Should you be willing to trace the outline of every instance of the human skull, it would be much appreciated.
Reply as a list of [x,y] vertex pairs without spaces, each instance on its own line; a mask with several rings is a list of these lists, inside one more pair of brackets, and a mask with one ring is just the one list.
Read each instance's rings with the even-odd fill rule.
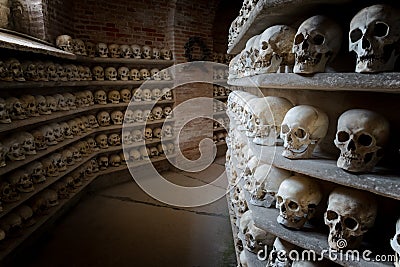
[[0,141],[0,167],[5,167],[6,165],[6,158],[7,152],[8,152],[6,147],[4,147],[4,146]]
[[108,157],[104,155],[102,156],[100,156],[97,160],[99,167],[100,170],[102,171],[107,170],[109,162],[108,161]]
[[328,116],[321,110],[315,107],[304,105],[300,105],[292,108],[287,112],[282,122],[280,135],[284,142],[284,150],[281,154],[285,157],[293,159],[304,158],[310,158],[316,146],[321,139],[325,137],[328,129],[329,121]]
[[131,69],[130,72],[130,79],[134,81],[139,81],[140,79],[140,74],[139,70],[135,69]]
[[147,101],[152,101],[152,93],[150,89],[143,89],[142,92],[142,100]]
[[57,74],[57,69],[55,64],[51,62],[45,62],[44,65],[46,75],[48,79],[48,80],[53,81],[59,81],[59,76]]
[[251,252],[256,254],[258,253],[266,247],[272,247],[273,242],[275,238],[275,236],[271,234],[256,226],[253,220],[251,220],[248,225],[246,231],[244,235],[245,243],[245,248]]
[[267,164],[263,164],[256,168],[254,174],[254,178],[252,187],[250,191],[251,197],[250,203],[257,206],[261,206],[269,208],[275,206],[276,202],[276,195],[280,186],[283,181],[291,176],[291,172],[281,169],[279,169],[273,166]]
[[95,66],[94,68],[93,66],[92,73],[93,77],[95,81],[104,81],[104,71],[103,67],[99,66]]
[[75,110],[77,108],[76,105],[76,98],[73,94],[69,93],[64,93],[62,94],[65,100],[66,105],[68,106],[69,110]]
[[396,47],[399,43],[400,35],[400,22],[397,20],[400,15],[400,11],[393,7],[381,4],[377,4],[365,8],[359,11],[353,18],[350,23],[349,42],[349,51],[354,51],[357,55],[356,72],[367,72],[365,73],[388,71],[393,71],[397,59],[400,53]]
[[85,140],[89,146],[91,153],[99,151],[99,148],[94,138],[92,137],[90,137]]
[[80,132],[80,133],[84,133],[87,132],[86,126],[85,125],[82,119],[80,118],[76,118],[73,120],[75,120]]
[[99,127],[99,125],[96,118],[92,113],[91,115],[89,115],[87,116],[90,126],[90,128],[94,129]]
[[57,177],[59,174],[58,170],[54,163],[53,159],[50,157],[44,159],[42,159],[41,162],[43,166],[44,172],[45,170],[45,175],[48,177]]
[[119,91],[115,90],[112,90],[108,92],[108,101],[113,104],[118,104],[120,100],[121,97]]
[[128,45],[121,45],[120,48],[120,56],[123,58],[131,58],[131,57],[133,53],[132,52],[132,48]]
[[67,166],[71,166],[75,164],[75,159],[74,159],[72,151],[69,149],[64,149],[61,153],[65,163]]
[[0,80],[5,81],[13,81],[12,73],[9,71],[8,66],[4,61],[0,61]]
[[111,156],[110,154],[109,161],[110,165],[113,167],[119,167],[121,164],[121,157],[117,154],[112,154]]
[[57,192],[54,190],[50,189],[46,189],[39,195],[42,196],[45,200],[47,208],[53,207],[58,205],[59,204]]
[[143,111],[139,109],[135,110],[133,112],[134,117],[136,122],[143,122],[145,119],[143,115]]
[[67,166],[65,160],[65,159],[61,153],[53,153],[52,156],[54,165],[55,165],[59,172],[63,172],[63,171],[67,170]]
[[160,71],[158,68],[154,68],[150,70],[150,74],[152,79],[157,80],[161,80]]
[[106,105],[107,103],[107,99],[106,92],[103,90],[100,90],[96,91],[94,95],[94,99],[96,104]]
[[164,69],[160,71],[160,73],[162,80],[171,80],[172,78],[170,74],[168,69]]
[[30,117],[39,116],[39,114],[37,108],[37,102],[34,96],[30,95],[22,95],[20,99],[21,102],[25,111],[27,116]]
[[9,138],[4,140],[3,142],[7,155],[8,159],[9,159],[12,161],[20,161],[25,159],[25,151],[22,146],[22,145],[18,139],[13,137],[11,137]]
[[84,90],[83,92],[88,103],[89,103],[89,107],[90,106],[94,105],[94,97],[93,93],[89,90]]
[[153,131],[152,129],[147,127],[146,129],[145,127],[144,133],[145,139],[148,140],[152,140],[153,136]]
[[117,110],[118,111],[113,111],[111,114],[111,119],[114,125],[122,125],[123,121],[123,117],[124,117],[123,113],[121,111]]
[[37,109],[40,115],[46,115],[51,114],[51,110],[49,108],[47,104],[46,99],[44,96],[40,95],[36,95],[35,97],[37,104]]
[[27,132],[18,132],[15,137],[18,143],[20,144],[23,151],[25,155],[36,155],[35,140],[33,135]]
[[0,123],[4,123],[6,124],[11,123],[10,114],[9,116],[9,111],[6,105],[6,101],[2,98],[0,98]]
[[68,111],[69,109],[69,108],[67,104],[63,95],[59,94],[55,94],[54,96],[53,94],[53,98],[56,100],[57,106],[57,110],[60,111]]
[[8,179],[7,179],[14,191],[15,190],[16,190],[21,193],[28,193],[34,191],[34,188],[32,180],[27,171],[23,170],[18,170],[14,172],[10,174],[9,173]]
[[163,88],[162,91],[162,96],[163,100],[173,100],[172,92],[170,88]]
[[160,128],[154,128],[153,131],[152,136],[155,138],[161,139],[162,135],[162,129]]
[[86,142],[88,141],[80,141],[73,146],[80,152],[81,156],[85,157],[88,156],[89,156],[90,152],[90,148],[88,143]]
[[133,143],[133,139],[131,133],[132,132],[127,131],[123,131],[122,134],[122,144],[129,145]]
[[120,135],[116,133],[113,133],[108,136],[108,144],[112,146],[117,146],[121,145],[121,139]]
[[157,48],[153,48],[152,51],[152,58],[158,60],[161,58],[161,53],[159,49]]
[[298,29],[294,39],[293,50],[292,50],[295,54],[295,63],[293,73],[304,73],[308,74],[311,73],[324,72],[325,70],[326,64],[333,60],[337,53],[339,52],[342,40],[342,31],[339,25],[334,21],[322,15],[316,15],[305,20]]
[[332,249],[339,250],[343,248],[338,242],[342,240],[345,240],[347,244],[346,249],[352,249],[356,248],[360,245],[363,236],[369,229],[373,227],[377,213],[377,204],[375,198],[371,195],[355,189],[342,187],[337,187],[329,195],[327,211],[325,212],[324,217],[325,224],[329,226],[328,244]]
[[172,59],[172,55],[171,50],[167,49],[168,48],[164,48],[160,50],[162,59],[166,60],[170,60]]
[[73,53],[74,52],[73,41],[72,37],[68,35],[61,35],[56,38],[56,46],[62,50],[66,51],[67,52]]
[[124,103],[129,103],[131,101],[132,95],[130,89],[122,89],[120,92],[120,94],[121,98]]
[[65,66],[64,64],[65,73],[68,81],[79,81],[80,79],[80,77],[77,66],[73,64],[66,64]]
[[151,155],[150,150],[148,147],[142,146],[144,147],[142,147],[139,149],[141,156],[142,159],[147,160],[149,159]]
[[142,47],[142,57],[145,59],[151,59],[152,55],[152,48],[149,46],[146,45]]
[[61,131],[62,134],[64,139],[73,139],[73,134],[71,129],[67,122],[62,122],[58,125],[60,125]]
[[100,126],[102,127],[109,126],[110,124],[110,117],[109,113],[105,111],[102,111],[97,114],[97,120]]
[[142,69],[139,71],[140,77],[140,79],[143,80],[149,80],[151,77],[151,75],[148,69]]
[[168,138],[173,137],[173,129],[171,125],[164,125],[162,129],[163,131],[163,137],[164,137]]
[[89,41],[85,42],[85,49],[86,47],[87,56],[91,57],[95,57],[96,53],[96,45],[92,42]]
[[132,53],[134,58],[139,59],[140,59],[142,55],[141,48],[139,45],[133,44],[135,45],[131,45]]
[[172,118],[172,108],[169,106],[165,106],[163,110],[163,114],[165,118],[169,119]]
[[255,74],[270,73],[275,73],[279,71],[281,67],[290,66],[294,66],[294,55],[292,52],[293,41],[296,31],[296,30],[288,26],[284,25],[275,25],[266,29],[261,35],[258,44],[258,49],[257,47],[258,55],[255,55]]
[[21,120],[26,118],[27,113],[25,109],[24,110],[24,105],[18,98],[14,97],[10,97],[5,100],[6,105],[5,105],[12,120]]
[[163,116],[163,109],[159,106],[155,106],[152,110],[151,112],[154,119],[157,120],[161,120]]
[[73,39],[72,41],[73,49],[73,53],[77,55],[87,56],[87,54],[85,44],[81,39]]
[[35,130],[30,133],[34,136],[35,142],[35,146],[36,150],[43,150],[47,149],[47,144],[46,144],[44,136],[42,132],[38,129]]
[[341,153],[337,161],[337,166],[348,171],[355,172],[362,172],[371,171],[383,156],[383,148],[388,140],[390,131],[389,126],[389,122],[381,115],[369,110],[361,109],[353,109],[345,112],[339,117],[338,121],[336,137],[334,141],[336,147],[340,149]]
[[109,54],[111,58],[119,58],[120,56],[121,51],[120,50],[120,46],[117,44],[110,44],[108,47]]
[[317,206],[323,197],[319,185],[311,178],[300,176],[293,176],[284,180],[283,180],[276,195],[276,206],[280,211],[279,215],[277,218],[277,222],[289,228],[299,229],[302,228],[306,221],[313,217]]
[[55,65],[56,69],[56,75],[58,76],[58,80],[61,81],[68,81],[64,67],[60,64],[56,63]]
[[20,63],[17,59],[13,58],[12,58],[5,61],[5,65],[8,66],[8,70],[10,71],[13,78],[13,80],[22,82],[25,81],[24,75],[21,64]]
[[101,149],[105,149],[108,148],[108,139],[106,134],[100,134],[95,137],[95,140],[97,144]]
[[97,43],[96,48],[96,53],[98,56],[103,58],[107,58],[109,53],[107,44],[103,43]]
[[243,110],[243,116],[240,120],[245,124],[247,120],[245,127],[247,136],[254,136],[253,143],[272,146],[283,142],[278,138],[281,131],[281,124],[286,114],[293,106],[291,102],[284,98],[271,96],[268,96],[263,98],[257,98],[249,100],[248,103]]
[[70,194],[68,190],[67,185],[65,182],[66,181],[61,181],[54,183],[51,187],[52,190],[56,191],[59,198],[62,199],[68,199],[70,196]]
[[117,80],[117,74],[118,74],[117,70],[113,67],[107,67],[105,70],[105,78],[106,80],[115,81]]
[[138,161],[141,160],[141,154],[139,150],[137,149],[131,149],[129,152],[129,158],[134,161]]
[[142,131],[141,131],[137,129],[135,130],[133,130],[132,133],[133,142],[138,142],[143,141],[144,138],[143,135]]
[[21,218],[22,226],[22,227],[26,228],[31,226],[35,224],[36,222],[35,217],[34,219],[33,214],[34,216],[32,208],[27,205],[21,205],[15,210],[15,214],[16,214]]
[[79,150],[74,146],[70,146],[69,149],[72,152],[73,156],[75,162],[79,162],[82,161],[82,156]]
[[45,96],[46,101],[48,109],[52,112],[54,112],[58,111],[57,102],[57,100],[52,96]]
[[130,76],[130,72],[129,68],[125,67],[121,67],[119,68],[118,69],[118,78],[123,81],[128,81]]
[[150,150],[151,157],[158,157],[159,155],[158,149],[155,147],[151,147]]
[[67,122],[67,123],[72,133],[72,135],[77,136],[81,135],[81,130],[78,125],[76,120],[74,119],[72,119]]
[[139,102],[142,101],[142,97],[143,91],[141,88],[137,88],[132,90],[133,98],[135,102]]
[[288,267],[292,266],[292,260],[289,256],[291,252],[296,250],[296,247],[292,244],[282,239],[277,237],[273,243],[273,247],[268,258],[267,265],[267,267]]
[[20,196],[18,192],[13,189],[9,183],[5,181],[1,181],[0,184],[0,197],[2,201],[6,203],[10,203],[18,201],[20,198]]

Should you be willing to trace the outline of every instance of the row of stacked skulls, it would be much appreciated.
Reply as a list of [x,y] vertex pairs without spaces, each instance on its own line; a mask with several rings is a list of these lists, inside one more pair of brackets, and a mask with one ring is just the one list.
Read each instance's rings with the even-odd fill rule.
[[169,48],[153,48],[147,45],[141,46],[134,44],[131,45],[125,44],[120,45],[115,43],[111,44],[107,44],[102,42],[96,44],[89,41],[85,42],[80,39],[74,39],[68,35],[61,35],[56,38],[56,46],[64,51],[76,54],[76,55],[93,57],[110,58],[124,58],[128,59],[132,58],[137,59],[153,59],[157,60],[161,59],[166,60],[172,60],[172,54]]

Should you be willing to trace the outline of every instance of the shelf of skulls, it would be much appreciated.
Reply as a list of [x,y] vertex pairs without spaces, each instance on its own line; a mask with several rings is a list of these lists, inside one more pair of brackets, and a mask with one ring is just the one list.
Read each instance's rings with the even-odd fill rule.
[[[0,241],[0,260],[3,260],[19,246],[36,231],[47,224],[52,223],[51,218],[53,217],[57,217],[56,214],[60,212],[62,213],[66,206],[71,200],[79,195],[93,181],[100,176],[124,170],[128,167],[133,167],[150,164],[148,161],[133,163],[129,162],[116,167],[109,167],[106,169],[90,175],[81,181],[79,185],[71,186],[65,189],[64,194],[56,199],[52,206],[43,207],[23,220],[22,225],[16,225],[21,228],[20,230],[11,236],[6,236],[6,238]],[[159,162],[166,159],[163,155],[157,158],[151,159],[151,163]],[[91,157],[82,162],[73,169],[75,169],[82,165],[89,160],[96,157]],[[23,201],[19,201],[18,204],[15,204],[14,208],[28,200],[28,197]],[[50,183],[45,183],[41,189],[42,190],[50,185]],[[168,158],[173,158],[175,155],[169,155]],[[53,184],[60,179],[55,180],[57,181],[52,181]],[[63,176],[68,175],[65,172]],[[0,215],[5,215],[4,213]]]
[[[251,186],[246,179],[247,171],[239,165],[236,157],[231,157],[228,163],[229,168],[233,168],[233,171],[228,171],[228,178],[231,184],[230,199],[227,203],[234,203],[230,206],[234,212],[232,224],[238,227],[239,236],[242,240],[242,244],[235,247],[243,247],[247,251],[246,255],[252,251],[251,255],[255,258],[257,251],[265,251],[265,244],[268,248],[269,253],[273,253],[272,243],[276,246],[277,239],[286,245],[280,248],[288,251],[297,250],[301,256],[303,250],[312,251],[316,253],[316,258],[320,258],[322,252],[325,258],[339,265],[348,266],[387,266],[388,262],[378,263],[371,262],[364,259],[357,262],[347,261],[344,255],[346,251],[333,251],[334,254],[328,254],[329,248],[327,239],[329,229],[323,224],[324,220],[323,212],[327,208],[319,206],[316,211],[314,217],[304,224],[301,229],[294,229],[291,227],[286,227],[277,222],[280,213],[279,209],[275,209],[275,202],[270,199],[266,198],[262,201],[253,198],[255,192],[248,191],[245,185]],[[365,234],[362,245],[358,248],[361,254],[364,249],[372,252],[366,257],[374,259],[375,255],[394,255],[388,244],[382,245],[388,237],[387,233],[382,234],[380,229],[388,226],[392,221],[389,214],[386,218],[381,217],[375,221],[374,229],[369,229],[368,234]],[[318,184],[325,193],[330,191],[337,186],[329,183]],[[261,246],[252,248],[247,245],[251,241],[254,234],[258,236],[254,238]],[[383,197],[378,204],[385,205],[389,204]],[[260,229],[251,231],[249,224],[250,220],[254,225],[255,229]],[[298,174],[289,172],[284,174],[292,177]],[[259,261],[247,266],[259,266]],[[274,254],[265,255],[268,260]],[[321,203],[327,203],[327,199],[323,198]],[[319,266],[332,266],[326,263]],[[390,209],[383,212],[385,215]],[[260,166],[265,165],[261,161]]]
[[[318,12],[325,12],[331,10],[338,10],[337,6],[344,5],[353,2],[350,0],[342,0],[338,1],[330,0],[305,0],[286,0],[282,1],[274,0],[260,0],[256,1],[245,1],[241,9],[238,17],[233,21],[229,30],[228,45],[227,54],[239,54],[243,48],[245,48],[247,40],[253,36],[261,33],[267,28],[272,25],[281,24],[293,25],[294,24],[299,24],[302,18],[312,15],[318,10]],[[293,21],[299,19],[300,21]]]
[[98,64],[115,65],[115,64],[122,65],[134,65],[140,67],[144,67],[148,66],[151,67],[153,66],[159,68],[163,68],[171,66],[174,62],[173,60],[155,59],[146,59],[124,58],[111,58],[109,57],[105,58],[99,57],[77,56],[77,60],[78,62],[94,64]]

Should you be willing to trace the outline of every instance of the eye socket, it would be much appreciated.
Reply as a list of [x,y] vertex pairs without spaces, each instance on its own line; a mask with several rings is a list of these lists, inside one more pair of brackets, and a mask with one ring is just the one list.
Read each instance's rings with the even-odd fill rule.
[[350,37],[351,42],[353,42],[353,43],[361,39],[362,35],[362,31],[360,29],[356,29],[352,31],[351,30]]
[[363,146],[370,146],[372,144],[372,140],[373,140],[371,136],[366,134],[361,134],[358,139],[358,143],[362,145]]
[[314,36],[312,40],[313,44],[318,45],[322,45],[324,43],[325,39],[325,37],[320,34],[318,34]]
[[374,36],[379,37],[384,37],[388,35],[389,31],[389,27],[386,23],[382,22],[376,22],[374,29],[374,33],[373,31]]
[[303,42],[304,40],[304,35],[301,33],[295,36],[294,44],[297,45]]
[[354,230],[358,227],[358,223],[355,219],[351,218],[346,218],[344,221],[344,225],[348,228]]
[[337,138],[339,142],[345,142],[349,140],[350,139],[350,135],[346,132],[345,131],[341,131],[337,133]]
[[297,137],[301,139],[303,139],[306,135],[306,133],[304,129],[298,128],[294,133],[296,137]]
[[326,216],[329,221],[334,220],[336,220],[338,218],[338,214],[336,212],[329,210],[326,212]]
[[263,41],[262,44],[262,50],[266,50],[269,46],[268,42]]
[[280,204],[284,201],[283,200],[282,197],[278,196],[277,199],[277,203]]
[[288,207],[292,210],[297,210],[298,208],[299,207],[297,203],[293,201],[290,201],[288,205]]

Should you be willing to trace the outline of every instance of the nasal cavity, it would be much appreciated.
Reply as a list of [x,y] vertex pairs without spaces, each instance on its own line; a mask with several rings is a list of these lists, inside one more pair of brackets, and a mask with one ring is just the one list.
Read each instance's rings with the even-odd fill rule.
[[353,140],[350,140],[349,145],[348,143],[347,149],[350,151],[355,151],[356,149],[356,148],[355,144]]
[[365,38],[363,36],[362,41],[362,47],[363,49],[367,49],[371,47],[371,43]]

